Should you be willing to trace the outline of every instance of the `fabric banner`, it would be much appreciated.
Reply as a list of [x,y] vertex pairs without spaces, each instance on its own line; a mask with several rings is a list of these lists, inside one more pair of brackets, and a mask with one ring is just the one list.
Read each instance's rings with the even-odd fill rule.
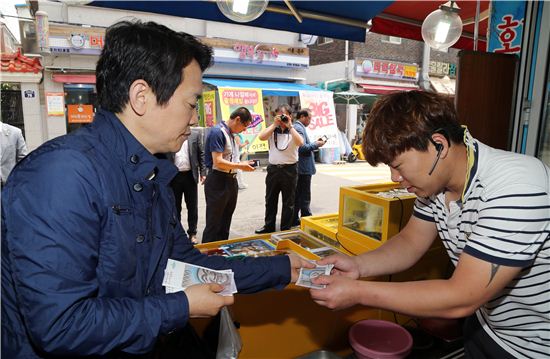
[[248,152],[251,153],[268,151],[268,145],[267,141],[260,141],[257,137],[260,132],[265,128],[265,118],[263,104],[262,89],[242,88],[223,88],[219,87],[220,106],[222,114],[222,118],[225,120],[229,119],[231,113],[239,107],[245,107],[252,113],[252,122],[245,131],[241,133],[244,141],[249,141]]
[[216,96],[215,91],[206,91],[208,92],[203,92],[202,97],[202,105],[200,111],[200,118],[199,122],[200,126],[205,127],[213,127],[216,123]]
[[338,131],[333,96],[333,92],[329,91],[300,91],[300,100],[302,108],[308,108],[311,112],[311,122],[307,129],[308,135],[311,141],[315,141],[325,135],[328,137],[328,141],[322,148],[334,148],[339,147]]

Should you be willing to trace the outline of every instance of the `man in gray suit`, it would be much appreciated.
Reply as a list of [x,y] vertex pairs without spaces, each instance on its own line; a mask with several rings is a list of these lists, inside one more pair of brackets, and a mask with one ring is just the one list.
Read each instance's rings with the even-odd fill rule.
[[299,157],[298,162],[298,178],[295,195],[295,201],[293,219],[293,226],[300,226],[300,217],[311,216],[310,204],[311,200],[311,181],[312,177],[316,172],[314,156],[313,152],[324,145],[326,141],[319,139],[312,143],[307,134],[306,128],[308,127],[311,121],[311,112],[307,109],[301,109],[297,114],[297,120],[294,125],[295,130],[304,138],[304,144],[298,148],[298,153]]
[[17,163],[27,155],[27,148],[21,130],[18,128],[0,121],[1,132],[0,137],[1,175],[1,186],[5,184],[10,173]]
[[183,144],[180,150],[174,156],[174,162],[178,169],[178,173],[173,179],[171,183],[175,198],[177,212],[181,220],[182,202],[184,196],[187,210],[187,219],[188,225],[187,232],[189,237],[192,242],[196,243],[197,226],[198,218],[198,182],[204,183],[206,172],[204,161],[203,133],[197,128],[193,128],[189,137]]

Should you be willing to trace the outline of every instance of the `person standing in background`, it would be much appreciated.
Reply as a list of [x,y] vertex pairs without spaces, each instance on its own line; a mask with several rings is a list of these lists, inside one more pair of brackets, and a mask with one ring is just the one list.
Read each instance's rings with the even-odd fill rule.
[[8,177],[15,165],[27,155],[27,149],[26,144],[20,129],[14,126],[0,122],[1,130],[0,138],[1,174],[1,185],[3,186],[6,182]]
[[307,109],[301,109],[297,114],[297,120],[294,125],[297,132],[302,136],[304,143],[298,150],[299,155],[298,166],[298,178],[296,188],[293,221],[293,226],[300,226],[300,217],[312,216],[310,208],[311,198],[311,183],[312,175],[316,174],[314,152],[324,145],[326,141],[319,139],[312,143],[307,134],[306,128],[308,127],[311,121],[311,112]]
[[255,171],[249,162],[239,162],[240,153],[233,135],[244,131],[251,122],[252,117],[248,109],[244,107],[238,107],[230,116],[229,120],[223,121],[211,129],[207,136],[205,148],[205,162],[208,169],[208,174],[205,184],[206,212],[206,223],[202,238],[203,243],[228,239],[231,221],[236,206],[238,194],[237,170]]
[[289,105],[282,105],[277,108],[276,115],[272,124],[260,132],[258,136],[259,140],[268,140],[269,146],[269,164],[267,168],[265,204],[265,217],[264,226],[255,231],[256,234],[270,233],[275,231],[276,217],[278,206],[278,201],[279,193],[282,193],[282,209],[280,230],[287,230],[292,228],[295,194],[298,172],[297,173],[298,148],[304,143],[303,139],[293,126]]
[[178,169],[178,173],[170,183],[174,193],[176,204],[177,214],[181,220],[182,202],[184,196],[187,210],[187,222],[188,224],[187,231],[189,238],[193,243],[197,243],[198,204],[198,181],[203,184],[206,177],[206,169],[204,161],[204,153],[203,138],[202,134],[198,128],[192,128],[190,136],[183,144],[180,150],[174,156],[174,163]]

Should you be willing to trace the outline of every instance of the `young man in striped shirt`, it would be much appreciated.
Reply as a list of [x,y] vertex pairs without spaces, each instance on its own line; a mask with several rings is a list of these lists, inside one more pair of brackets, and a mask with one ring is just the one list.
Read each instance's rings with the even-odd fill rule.
[[[387,163],[391,169],[392,179],[418,196],[413,215],[402,231],[378,249],[355,257],[334,256],[321,260],[320,264],[335,263],[333,275],[318,278],[317,283],[327,285],[326,289],[311,290],[312,297],[317,303],[332,308],[343,308],[356,304],[371,306],[420,317],[466,318],[464,336],[466,357],[475,358],[539,358],[550,354],[550,169],[538,159],[489,147],[473,138],[466,129],[460,126],[452,100],[429,92],[412,91],[390,94],[380,99],[373,108],[363,135],[363,150],[370,164]],[[357,281],[359,277],[379,276],[400,272],[414,265],[428,249],[439,235],[455,267],[453,275],[448,280],[429,280],[397,283]]]

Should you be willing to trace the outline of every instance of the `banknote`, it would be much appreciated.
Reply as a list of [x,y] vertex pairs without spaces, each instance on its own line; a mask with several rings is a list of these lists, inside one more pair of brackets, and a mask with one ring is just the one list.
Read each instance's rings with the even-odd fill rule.
[[321,289],[326,287],[326,285],[319,285],[312,283],[313,279],[318,277],[321,275],[330,275],[333,265],[329,264],[330,265],[325,265],[321,266],[317,265],[316,268],[301,268],[300,270],[299,277],[296,283],[296,285],[305,287],[310,288]]
[[219,294],[227,296],[237,292],[236,285],[234,279],[234,274],[231,269],[223,270],[216,270],[187,263],[170,259],[169,259],[164,273],[163,284],[166,288],[166,293],[171,293],[184,290],[188,287],[195,284],[210,283],[217,283],[225,288]]

